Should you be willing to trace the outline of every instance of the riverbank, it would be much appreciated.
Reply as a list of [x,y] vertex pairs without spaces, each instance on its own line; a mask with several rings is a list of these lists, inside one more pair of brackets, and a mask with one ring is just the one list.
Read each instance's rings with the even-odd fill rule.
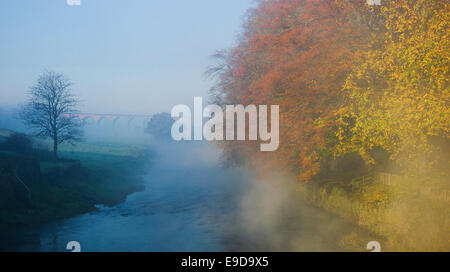
[[450,198],[448,183],[437,176],[407,177],[384,173],[373,173],[368,175],[353,179],[349,182],[339,181],[304,184],[298,186],[303,196],[309,203],[332,213],[373,233],[372,237],[356,229],[344,237],[339,243],[342,248],[359,251],[366,246],[370,239],[379,241],[383,251],[448,251],[450,247],[450,235],[448,231],[450,224],[447,214]]
[[228,243],[231,242],[238,246],[242,244],[226,234],[230,213],[238,212],[236,205],[240,202],[236,198],[235,192],[240,190],[242,172],[221,167],[219,160],[220,153],[213,146],[205,143],[196,142],[180,144],[174,143],[154,145],[155,157],[148,164],[148,170],[142,178],[145,185],[145,190],[129,195],[123,203],[109,207],[101,207],[97,210],[62,220],[55,220],[48,224],[36,227],[11,228],[4,232],[0,232],[0,251],[53,252],[67,252],[66,246],[69,241],[79,241],[83,252],[150,252],[161,251],[165,252],[218,251],[229,250]]
[[94,143],[85,143],[76,148],[63,148],[58,161],[49,160],[46,156],[38,153],[29,154],[0,150],[0,188],[1,186],[0,201],[3,207],[0,211],[0,227],[30,226],[43,224],[54,220],[67,218],[95,210],[97,205],[112,206],[124,201],[128,195],[143,189],[141,177],[144,172],[143,163],[147,165],[153,154],[150,150],[139,149],[125,145],[118,145]]

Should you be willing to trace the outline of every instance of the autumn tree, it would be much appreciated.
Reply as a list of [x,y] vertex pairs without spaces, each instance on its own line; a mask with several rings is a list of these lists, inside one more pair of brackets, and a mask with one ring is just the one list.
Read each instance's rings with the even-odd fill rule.
[[339,129],[336,134],[340,140],[335,151],[339,155],[357,150],[368,163],[375,163],[371,152],[376,148],[381,148],[389,152],[392,160],[396,161],[409,170],[428,169],[442,151],[432,143],[433,139],[440,138],[448,145],[449,135],[449,91],[448,87],[449,49],[449,26],[450,4],[444,0],[429,1],[423,0],[403,0],[401,1],[384,1],[380,10],[381,16],[384,20],[385,30],[382,37],[383,45],[370,47],[365,54],[365,61],[353,71],[346,81],[344,89],[346,96],[346,102],[339,113]]
[[343,92],[343,86],[348,75],[361,60],[361,50],[365,48],[372,34],[371,29],[376,30],[377,26],[373,20],[366,20],[370,14],[365,1],[294,0],[282,0],[278,1],[261,1],[257,7],[249,13],[239,44],[235,48],[217,53],[218,65],[208,70],[217,76],[218,81],[212,91],[224,102],[234,104],[280,104],[280,149],[272,154],[262,154],[254,148],[258,145],[251,143],[223,143],[230,154],[245,153],[255,161],[261,160],[269,164],[276,161],[283,169],[296,172],[301,179],[310,180],[320,170],[320,161],[330,153],[328,139],[335,126],[333,113],[339,109]]
[[21,112],[21,117],[24,122],[33,132],[35,136],[47,138],[51,138],[53,142],[53,151],[55,159],[57,159],[57,153],[59,144],[66,142],[73,143],[81,139],[81,134],[80,123],[72,114],[77,112],[76,108],[79,103],[78,99],[73,93],[71,88],[72,84],[64,75],[52,72],[46,72],[40,76],[35,84],[31,88],[29,92],[29,100],[27,104]]

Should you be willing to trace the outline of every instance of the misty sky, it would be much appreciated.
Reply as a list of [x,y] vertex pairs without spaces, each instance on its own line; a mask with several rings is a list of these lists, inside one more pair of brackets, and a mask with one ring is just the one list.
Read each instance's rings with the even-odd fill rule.
[[129,113],[144,114],[170,110],[176,104],[192,104],[193,96],[207,96],[211,83],[201,76],[212,60],[208,57],[217,50],[227,48],[234,44],[246,11],[255,3],[251,0],[81,0],[81,6],[68,6],[65,0],[0,0],[0,105],[14,106],[25,101],[27,91],[41,72],[47,69],[66,74],[75,84],[74,89],[83,101],[81,111],[101,113]]

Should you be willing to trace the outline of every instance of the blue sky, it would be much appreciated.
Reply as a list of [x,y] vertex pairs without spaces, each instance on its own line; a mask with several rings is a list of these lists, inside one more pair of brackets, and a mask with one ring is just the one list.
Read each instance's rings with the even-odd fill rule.
[[81,6],[68,6],[65,0],[10,0],[0,2],[0,105],[13,106],[25,102],[27,88],[31,86],[41,72],[47,69],[66,74],[75,84],[74,89],[83,101],[82,111],[105,113],[129,113],[144,114],[170,110],[176,104],[192,104],[194,96],[206,96],[211,83],[201,76],[211,61],[210,57],[216,50],[231,47],[236,41],[246,10],[255,5],[253,0],[81,0]]

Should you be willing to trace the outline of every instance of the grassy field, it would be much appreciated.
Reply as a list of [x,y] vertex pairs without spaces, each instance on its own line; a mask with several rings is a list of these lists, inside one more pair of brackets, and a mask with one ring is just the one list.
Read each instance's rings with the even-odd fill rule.
[[12,133],[11,131],[4,129],[0,129],[0,137],[9,137]]
[[[48,152],[39,152],[35,154],[21,154],[6,150],[0,150],[2,157],[0,164],[0,186],[5,187],[0,194],[0,202],[8,207],[0,210],[0,226],[27,225],[41,224],[52,220],[71,217],[78,214],[94,210],[97,204],[110,206],[124,201],[129,194],[144,189],[140,177],[151,164],[152,153],[147,147],[114,143],[93,143],[85,142],[75,146],[61,146],[59,154],[60,160],[56,161],[49,159]],[[38,169],[32,175],[30,169]]]

